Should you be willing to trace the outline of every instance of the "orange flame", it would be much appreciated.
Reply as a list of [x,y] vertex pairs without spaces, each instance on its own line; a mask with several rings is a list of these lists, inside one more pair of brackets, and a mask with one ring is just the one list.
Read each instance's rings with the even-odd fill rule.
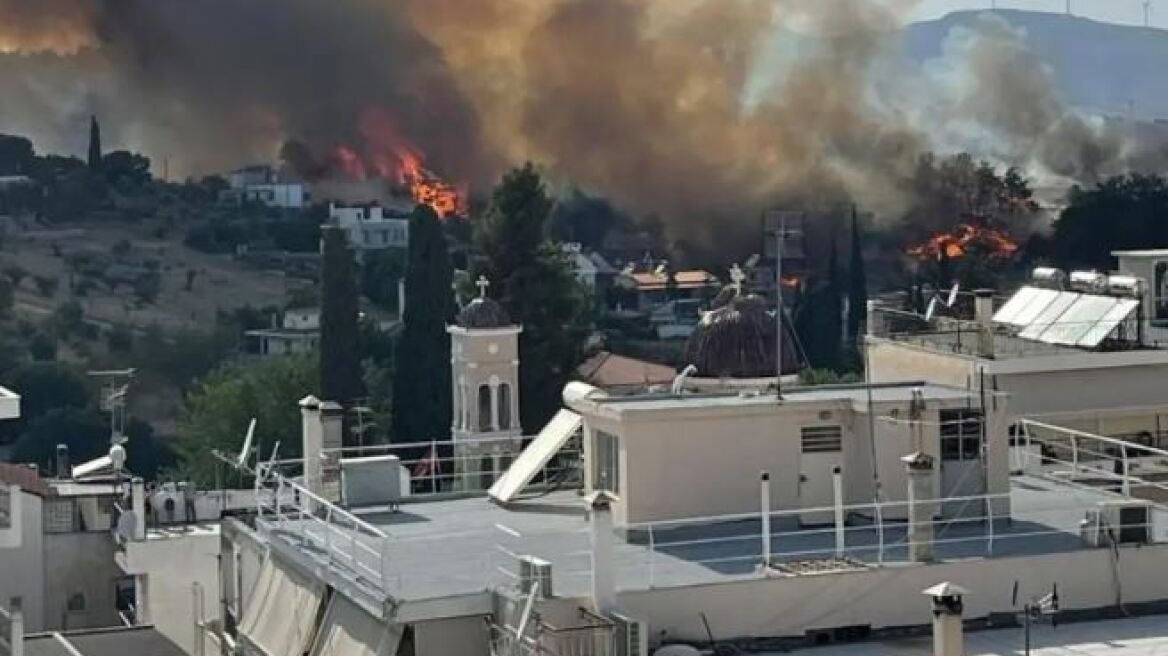
[[1018,250],[1019,246],[1009,235],[1000,230],[963,223],[956,226],[954,231],[935,234],[923,243],[909,247],[906,251],[908,255],[921,259],[941,259],[942,255],[952,259],[963,257],[971,245],[976,244],[986,247],[991,257],[1005,259],[1013,256]]
[[781,278],[781,283],[783,287],[788,288],[794,289],[798,288],[801,282],[799,276],[793,275],[786,275]]
[[369,109],[362,115],[359,128],[366,141],[364,158],[354,149],[344,145],[338,147],[333,155],[338,168],[346,177],[362,181],[375,176],[407,189],[416,203],[430,206],[442,218],[465,214],[467,209],[465,188],[448,183],[424,165],[424,155],[401,136],[389,117],[380,109]]

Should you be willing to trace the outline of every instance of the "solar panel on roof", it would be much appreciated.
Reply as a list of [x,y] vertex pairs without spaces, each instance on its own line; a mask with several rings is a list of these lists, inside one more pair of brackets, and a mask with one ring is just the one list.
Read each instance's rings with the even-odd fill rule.
[[1096,347],[1105,339],[1139,307],[1140,301],[1136,299],[1119,299],[1117,303],[1088,331],[1077,342],[1078,346],[1090,348]]
[[1029,288],[1033,290],[1023,298],[1026,303],[1020,303],[1006,319],[1001,322],[1020,328],[1025,328],[1062,293],[1056,290],[1041,288]]
[[1083,295],[1076,300],[1055,322],[1046,328],[1038,338],[1041,342],[1065,345],[1075,345],[1119,303],[1120,299],[1113,297],[1093,295]]
[[1019,334],[1022,338],[1037,340],[1045,330],[1056,323],[1064,312],[1068,309],[1082,296],[1075,292],[1055,292],[1056,296],[1027,323],[1026,327]]
[[1024,286],[1017,291],[995,314],[993,318],[993,322],[1011,325],[1023,325],[1015,323],[1015,317],[1029,305],[1033,302],[1038,292],[1042,291],[1040,287]]

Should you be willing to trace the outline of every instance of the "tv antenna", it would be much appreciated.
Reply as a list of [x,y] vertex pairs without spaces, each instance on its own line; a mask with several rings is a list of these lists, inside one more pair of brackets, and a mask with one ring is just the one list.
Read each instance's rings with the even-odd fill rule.
[[784,248],[787,238],[802,236],[802,230],[789,230],[787,226],[787,219],[789,212],[777,211],[768,213],[770,217],[777,219],[777,227],[775,231],[776,249],[775,253],[776,289],[776,394],[778,398],[782,399],[782,392],[781,379],[783,367],[783,328],[784,312],[783,289],[783,270]]
[[960,287],[959,283],[955,283],[949,291],[946,298],[942,299],[935,291],[930,301],[925,312],[924,318],[926,322],[931,321],[935,315],[939,305],[943,305],[947,308],[952,308],[956,303]]
[[[1048,620],[1053,628],[1057,628],[1057,614],[1060,609],[1060,604],[1057,583],[1053,583],[1051,592],[1041,597],[1031,599],[1025,603],[1022,610],[1021,617],[1024,628],[1024,656],[1029,656],[1031,652],[1031,627],[1032,623],[1040,624]],[[1019,592],[1019,583],[1016,579],[1013,585],[1012,594],[1012,607],[1017,608]]]
[[87,372],[89,376],[101,380],[102,386],[100,409],[110,413],[110,441],[113,446],[124,443],[128,439],[125,435],[126,415],[126,401],[130,385],[136,373],[136,368],[118,370],[100,370]]

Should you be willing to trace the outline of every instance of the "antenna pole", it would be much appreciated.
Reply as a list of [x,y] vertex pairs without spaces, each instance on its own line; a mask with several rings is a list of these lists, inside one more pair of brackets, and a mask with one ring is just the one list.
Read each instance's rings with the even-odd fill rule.
[[782,344],[783,322],[783,256],[786,233],[786,216],[783,212],[779,217],[779,228],[776,234],[776,367],[776,392],[777,398],[782,399],[782,387],[781,380],[783,364]]

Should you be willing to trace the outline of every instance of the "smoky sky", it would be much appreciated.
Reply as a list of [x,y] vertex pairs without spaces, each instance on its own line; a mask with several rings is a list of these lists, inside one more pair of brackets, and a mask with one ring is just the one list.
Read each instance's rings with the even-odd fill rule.
[[1054,177],[1086,181],[1122,169],[1126,161],[1158,162],[1109,127],[1080,118],[1063,107],[1050,76],[1016,31],[992,15],[950,35],[940,60],[917,68],[900,57],[898,31],[916,3],[911,0],[199,0],[0,0],[0,131],[30,133],[41,150],[81,151],[89,114],[99,115],[108,145],[140,149],[181,175],[206,174],[280,157],[281,150],[307,168],[340,144],[362,147],[362,118],[370,109],[383,113],[439,174],[484,191],[507,167],[530,159],[545,169],[554,186],[570,184],[607,197],[636,216],[657,215],[673,237],[707,249],[754,239],[761,210],[777,207],[856,201],[886,216],[913,203],[908,179],[921,152],[972,149],[997,161]]

